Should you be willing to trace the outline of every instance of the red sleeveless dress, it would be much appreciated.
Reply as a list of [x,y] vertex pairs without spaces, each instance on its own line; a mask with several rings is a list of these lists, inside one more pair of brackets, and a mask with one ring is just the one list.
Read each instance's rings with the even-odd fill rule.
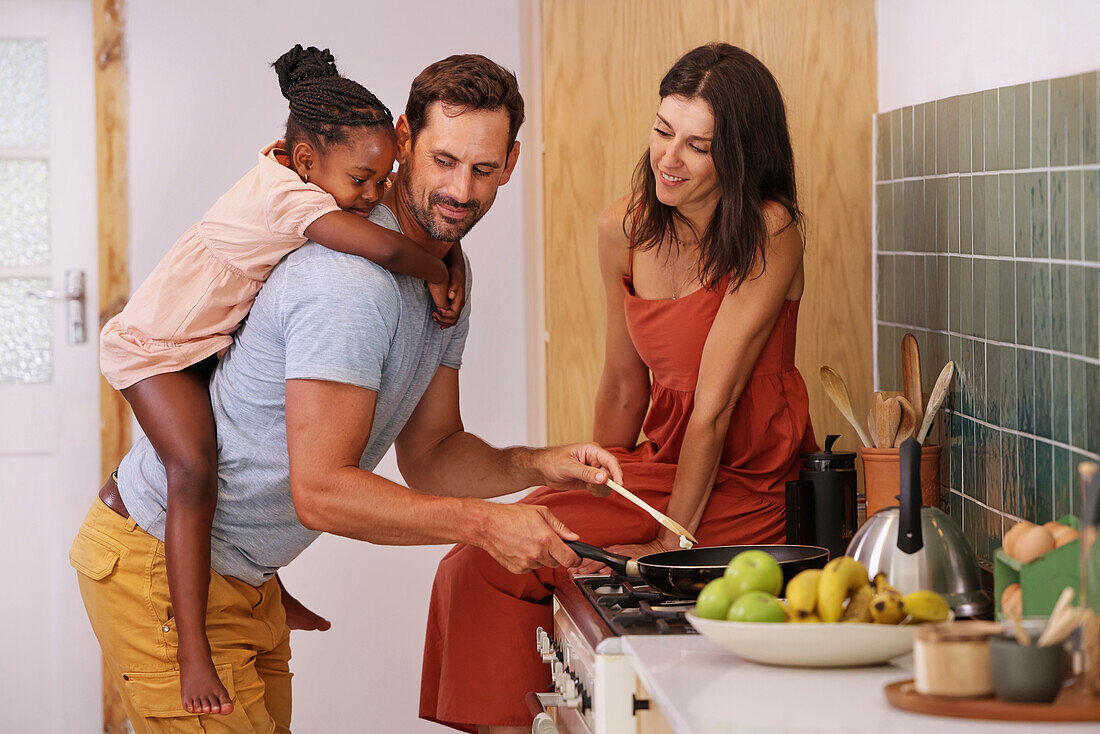
[[[420,716],[465,731],[476,732],[476,724],[524,726],[532,721],[523,699],[527,692],[547,689],[547,667],[535,653],[535,629],[552,627],[551,598],[556,584],[571,583],[566,569],[543,569],[519,576],[505,570],[480,548],[458,544],[440,563],[434,583],[424,651]],[[731,418],[715,484],[701,522],[694,534],[703,546],[784,542],[785,533],[784,482],[796,478],[799,453],[818,450],[811,425],[806,387],[794,363],[798,301],[785,301]],[[693,402],[703,347],[726,290],[727,280],[714,290],[701,289],[676,300],[646,300],[635,296],[631,272],[623,278],[626,321],[633,344],[652,373],[651,404],[642,428],[648,440],[632,449],[612,449],[621,462],[626,487],[662,512],[667,507]],[[649,542],[661,529],[647,514],[617,495],[597,499],[585,491],[558,492],[544,487],[531,493],[522,502],[545,505],[585,542],[600,546]]]

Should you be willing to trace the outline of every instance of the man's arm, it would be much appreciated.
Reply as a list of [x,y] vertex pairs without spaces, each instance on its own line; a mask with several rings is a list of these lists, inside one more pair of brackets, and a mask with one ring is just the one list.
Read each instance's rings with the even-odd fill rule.
[[496,448],[464,430],[460,414],[458,370],[441,365],[395,443],[399,467],[407,482],[419,491],[453,497],[494,497],[544,483],[559,489],[586,489],[603,497],[610,491],[603,485],[609,476],[621,483],[622,477],[618,462],[610,453],[594,444],[579,444],[539,449],[524,447]]
[[518,573],[544,566],[575,565],[580,560],[560,539],[578,539],[545,508],[531,505],[499,505],[472,499],[423,495],[360,468],[358,464],[372,429],[377,394],[371,390],[338,382],[294,378],[286,382],[286,419],[292,497],[299,519],[307,528],[379,544],[404,545],[462,542],[482,547],[508,570]]

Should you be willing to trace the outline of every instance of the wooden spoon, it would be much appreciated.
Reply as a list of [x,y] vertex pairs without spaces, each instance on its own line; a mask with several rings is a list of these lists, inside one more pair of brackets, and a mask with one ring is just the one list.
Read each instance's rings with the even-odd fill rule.
[[919,431],[916,437],[919,443],[923,444],[932,426],[935,416],[942,406],[947,396],[949,388],[955,372],[955,365],[954,361],[949,361],[942,369],[937,379],[929,400],[925,414]]
[[1052,610],[1045,628],[1039,638],[1038,646],[1046,646],[1050,644],[1051,639],[1060,634],[1063,628],[1068,624],[1072,630],[1076,625],[1071,621],[1063,618],[1070,613],[1069,606],[1075,594],[1073,587],[1065,587],[1059,596]]
[[1019,644],[1023,646],[1030,646],[1032,641],[1029,635],[1023,627],[1021,611],[1019,607],[1014,606],[1010,609],[1004,609],[1005,614],[1010,618],[1011,629]]
[[686,548],[699,544],[694,536],[682,526],[653,507],[618,483],[609,478],[606,482],[608,487],[645,511],[659,523],[681,537],[681,547],[685,549],[685,542],[690,543]]
[[902,339],[901,354],[903,385],[903,389],[905,396],[913,408],[917,426],[922,425],[924,414],[923,408],[924,404],[922,386],[919,349],[915,337],[911,334],[906,334]]
[[903,442],[913,437],[917,427],[916,412],[914,407],[904,395],[890,399],[899,405],[899,423],[893,445],[894,448],[900,448]]
[[848,391],[843,380],[835,370],[828,366],[821,366],[820,371],[820,377],[828,396],[856,431],[864,447],[873,447],[873,443],[855,416]]
[[897,398],[883,399],[876,394],[873,399],[872,410],[874,418],[873,429],[876,448],[890,448],[894,446],[894,441],[901,418],[901,407]]

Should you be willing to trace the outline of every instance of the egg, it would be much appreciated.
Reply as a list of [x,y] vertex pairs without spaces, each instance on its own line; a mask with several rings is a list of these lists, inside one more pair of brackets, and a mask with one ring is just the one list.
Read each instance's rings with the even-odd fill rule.
[[1010,530],[1005,533],[1002,543],[1003,549],[1009,556],[1015,558],[1015,545],[1022,533],[1029,528],[1035,527],[1034,524],[1026,521],[1022,521],[1015,524]]
[[1046,528],[1039,526],[1033,526],[1022,532],[1015,540],[1012,557],[1022,563],[1029,563],[1055,548],[1054,536]]
[[1061,525],[1060,527],[1052,532],[1056,547],[1061,547],[1079,538],[1079,532],[1075,529],[1065,525]]
[[1001,608],[1004,615],[1009,618],[1022,616],[1022,592],[1020,584],[1016,583],[1008,586],[1004,589],[1001,599]]

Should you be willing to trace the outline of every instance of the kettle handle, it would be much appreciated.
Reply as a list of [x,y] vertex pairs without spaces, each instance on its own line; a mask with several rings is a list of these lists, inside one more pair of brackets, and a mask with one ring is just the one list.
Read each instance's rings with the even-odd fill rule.
[[923,548],[921,513],[922,504],[920,471],[921,457],[921,444],[911,437],[900,446],[900,476],[899,521],[897,547],[903,552],[909,554],[915,553]]

